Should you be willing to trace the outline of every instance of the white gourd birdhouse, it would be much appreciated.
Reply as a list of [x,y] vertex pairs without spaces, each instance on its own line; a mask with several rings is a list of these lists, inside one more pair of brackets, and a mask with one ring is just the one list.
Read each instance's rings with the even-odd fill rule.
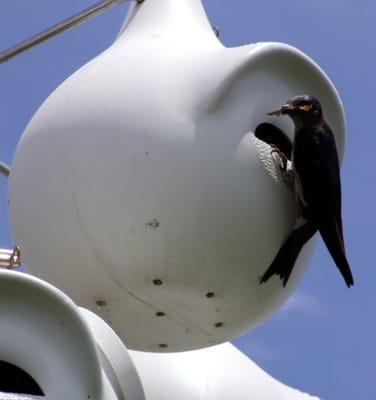
[[262,286],[259,281],[294,223],[295,197],[282,181],[269,146],[254,137],[255,128],[262,122],[273,122],[293,137],[293,126],[287,117],[276,118],[265,115],[294,95],[308,93],[320,99],[327,119],[335,133],[339,152],[343,152],[345,127],[342,105],[335,88],[319,67],[299,50],[281,43],[260,43],[234,48],[225,48],[215,35],[199,0],[146,0],[130,7],[124,26],[113,45],[72,75],[53,92],[33,117],[20,140],[12,165],[9,192],[10,219],[15,243],[21,247],[25,269],[65,291],[78,304],[95,312],[109,324],[131,349],[150,351],[176,351],[197,349],[230,340],[262,321],[288,298],[307,265],[311,246],[307,244],[285,289],[277,276]]
[[36,399],[69,400],[190,400],[199,398],[203,400],[226,400],[234,398],[238,400],[255,399],[282,400],[317,400],[319,399],[287,386],[273,378],[233,346],[228,343],[192,351],[166,354],[151,352],[129,351],[109,326],[98,316],[84,308],[80,308],[65,294],[53,286],[29,274],[0,270],[0,373],[0,400],[27,400]]

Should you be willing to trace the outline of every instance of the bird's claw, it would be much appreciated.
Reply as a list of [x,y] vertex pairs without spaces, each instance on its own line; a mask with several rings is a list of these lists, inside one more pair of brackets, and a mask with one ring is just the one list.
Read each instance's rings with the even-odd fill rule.
[[277,154],[277,159],[273,157],[276,162],[280,168],[283,180],[291,189],[293,189],[295,176],[294,172],[291,167],[289,168],[289,161],[290,161],[282,151],[276,146],[272,144],[271,145],[271,155]]
[[287,164],[288,160],[287,158],[281,151],[278,147],[273,144],[271,144],[271,155],[277,154],[277,159],[274,158],[276,157],[273,157],[276,161],[278,165],[282,172],[285,172],[287,169]]

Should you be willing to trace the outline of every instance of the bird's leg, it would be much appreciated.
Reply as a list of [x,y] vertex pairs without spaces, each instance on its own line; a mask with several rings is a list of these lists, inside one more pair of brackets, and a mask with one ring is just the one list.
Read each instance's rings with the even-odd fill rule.
[[[278,147],[273,144],[271,144],[271,154],[276,161],[281,171],[283,180],[291,189],[294,187],[295,174],[291,166],[291,163],[286,156]],[[274,154],[276,154],[276,157],[274,157]]]
[[287,158],[283,153],[276,145],[272,144],[270,144],[271,149],[271,154],[273,157],[275,153],[277,156],[276,162],[277,162],[279,167],[282,172],[286,171],[288,159]]

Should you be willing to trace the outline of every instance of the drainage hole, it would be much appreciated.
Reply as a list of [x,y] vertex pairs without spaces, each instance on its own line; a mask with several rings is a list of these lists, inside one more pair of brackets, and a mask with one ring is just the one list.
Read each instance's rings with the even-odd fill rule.
[[158,313],[157,311],[155,315],[158,317],[162,317],[166,315],[164,312],[160,311],[158,311]]

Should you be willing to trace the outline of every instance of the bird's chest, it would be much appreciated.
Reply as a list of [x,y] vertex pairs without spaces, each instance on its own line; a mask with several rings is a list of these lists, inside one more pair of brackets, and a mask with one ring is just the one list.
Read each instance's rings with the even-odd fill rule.
[[321,163],[320,142],[320,138],[316,135],[312,133],[309,132],[296,135],[293,146],[292,159],[292,166],[295,171],[298,175],[302,174],[302,175],[311,173],[312,174],[316,174],[320,168]]
[[319,139],[313,134],[309,132],[305,132],[304,134],[296,135],[293,146],[292,157],[292,168],[294,172],[295,180],[295,193],[298,200],[301,204],[307,207],[312,201],[313,192],[315,192],[317,187],[320,185],[322,165],[320,154],[320,146]]

